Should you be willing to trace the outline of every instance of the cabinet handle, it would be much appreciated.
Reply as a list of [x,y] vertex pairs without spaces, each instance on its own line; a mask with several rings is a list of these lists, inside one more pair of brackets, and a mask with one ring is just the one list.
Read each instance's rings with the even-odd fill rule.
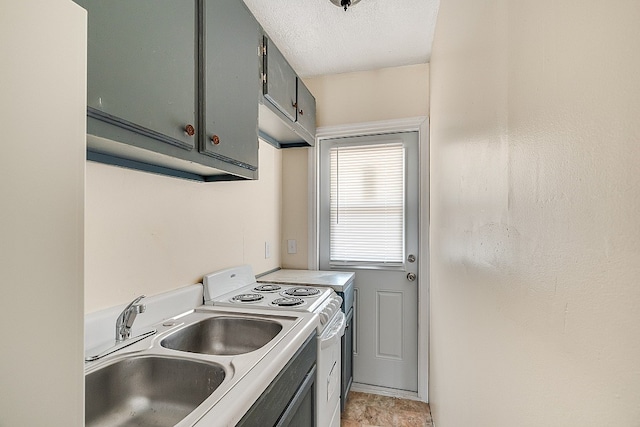
[[211,138],[211,140],[214,145],[218,145],[220,143],[220,139],[219,139],[218,135],[213,135]]
[[185,132],[186,132],[188,136],[194,136],[195,132],[195,128],[190,124],[187,124],[185,127]]

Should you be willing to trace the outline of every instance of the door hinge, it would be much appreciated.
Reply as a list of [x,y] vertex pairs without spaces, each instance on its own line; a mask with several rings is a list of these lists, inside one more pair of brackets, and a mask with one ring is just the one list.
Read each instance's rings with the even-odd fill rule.
[[266,83],[267,81],[267,77],[266,73],[261,73],[261,79],[263,83]]

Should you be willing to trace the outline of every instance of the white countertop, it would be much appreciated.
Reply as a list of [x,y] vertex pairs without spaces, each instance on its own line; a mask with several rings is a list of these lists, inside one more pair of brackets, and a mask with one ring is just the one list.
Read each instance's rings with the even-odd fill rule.
[[[181,427],[212,426],[220,427],[235,426],[308,338],[316,329],[320,319],[317,314],[308,312],[280,310],[276,311],[245,307],[239,308],[206,306],[202,305],[202,284],[190,286],[158,295],[145,298],[146,312],[140,315],[136,325],[142,329],[151,325],[159,329],[156,334],[97,361],[85,363],[85,374],[105,366],[117,359],[133,355],[158,354],[168,356],[171,351],[161,347],[159,343],[170,331],[181,326],[186,319],[211,315],[263,316],[289,317],[296,320],[283,336],[265,353],[258,351],[242,355],[221,357],[230,364],[227,370],[231,375],[222,383],[221,387],[230,382],[234,384],[221,395],[215,392],[190,414],[176,425]],[[85,316],[85,332],[90,339],[86,343],[88,348],[113,342],[115,319],[124,306],[116,306]],[[216,356],[197,355],[193,358],[216,360]],[[176,319],[176,325],[171,324],[163,325],[166,319]],[[87,354],[94,354],[92,350],[87,350]]]
[[343,292],[344,288],[351,284],[356,274],[352,272],[330,271],[306,270],[298,270],[282,269],[258,278],[257,281],[261,283],[298,284],[302,285],[331,287],[337,292]]
[[[304,312],[287,312],[304,319],[288,334],[286,339],[282,340],[232,388],[219,402],[209,409],[193,426],[198,427],[202,426],[231,427],[235,426],[281,371],[315,329],[319,320],[317,314]],[[272,311],[239,309],[235,310],[225,307],[223,311],[234,311],[251,314],[251,312],[275,315],[285,315],[284,310],[277,313]],[[221,310],[208,306],[204,309],[209,309],[213,311]],[[185,425],[189,425],[185,418]]]

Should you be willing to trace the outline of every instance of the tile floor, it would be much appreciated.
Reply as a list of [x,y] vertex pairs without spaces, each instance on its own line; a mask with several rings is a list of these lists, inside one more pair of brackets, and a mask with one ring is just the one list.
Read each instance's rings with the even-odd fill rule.
[[431,416],[429,406],[427,403],[378,395],[351,391],[348,398],[346,406],[341,418],[341,427],[432,427]]

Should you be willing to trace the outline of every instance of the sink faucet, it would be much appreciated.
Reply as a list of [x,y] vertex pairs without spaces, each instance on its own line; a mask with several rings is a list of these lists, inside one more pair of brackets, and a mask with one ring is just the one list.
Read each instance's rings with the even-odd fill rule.
[[145,304],[138,304],[146,295],[141,295],[128,304],[121,314],[118,317],[116,323],[116,342],[122,342],[131,336],[131,328],[137,315],[145,312],[146,308]]

